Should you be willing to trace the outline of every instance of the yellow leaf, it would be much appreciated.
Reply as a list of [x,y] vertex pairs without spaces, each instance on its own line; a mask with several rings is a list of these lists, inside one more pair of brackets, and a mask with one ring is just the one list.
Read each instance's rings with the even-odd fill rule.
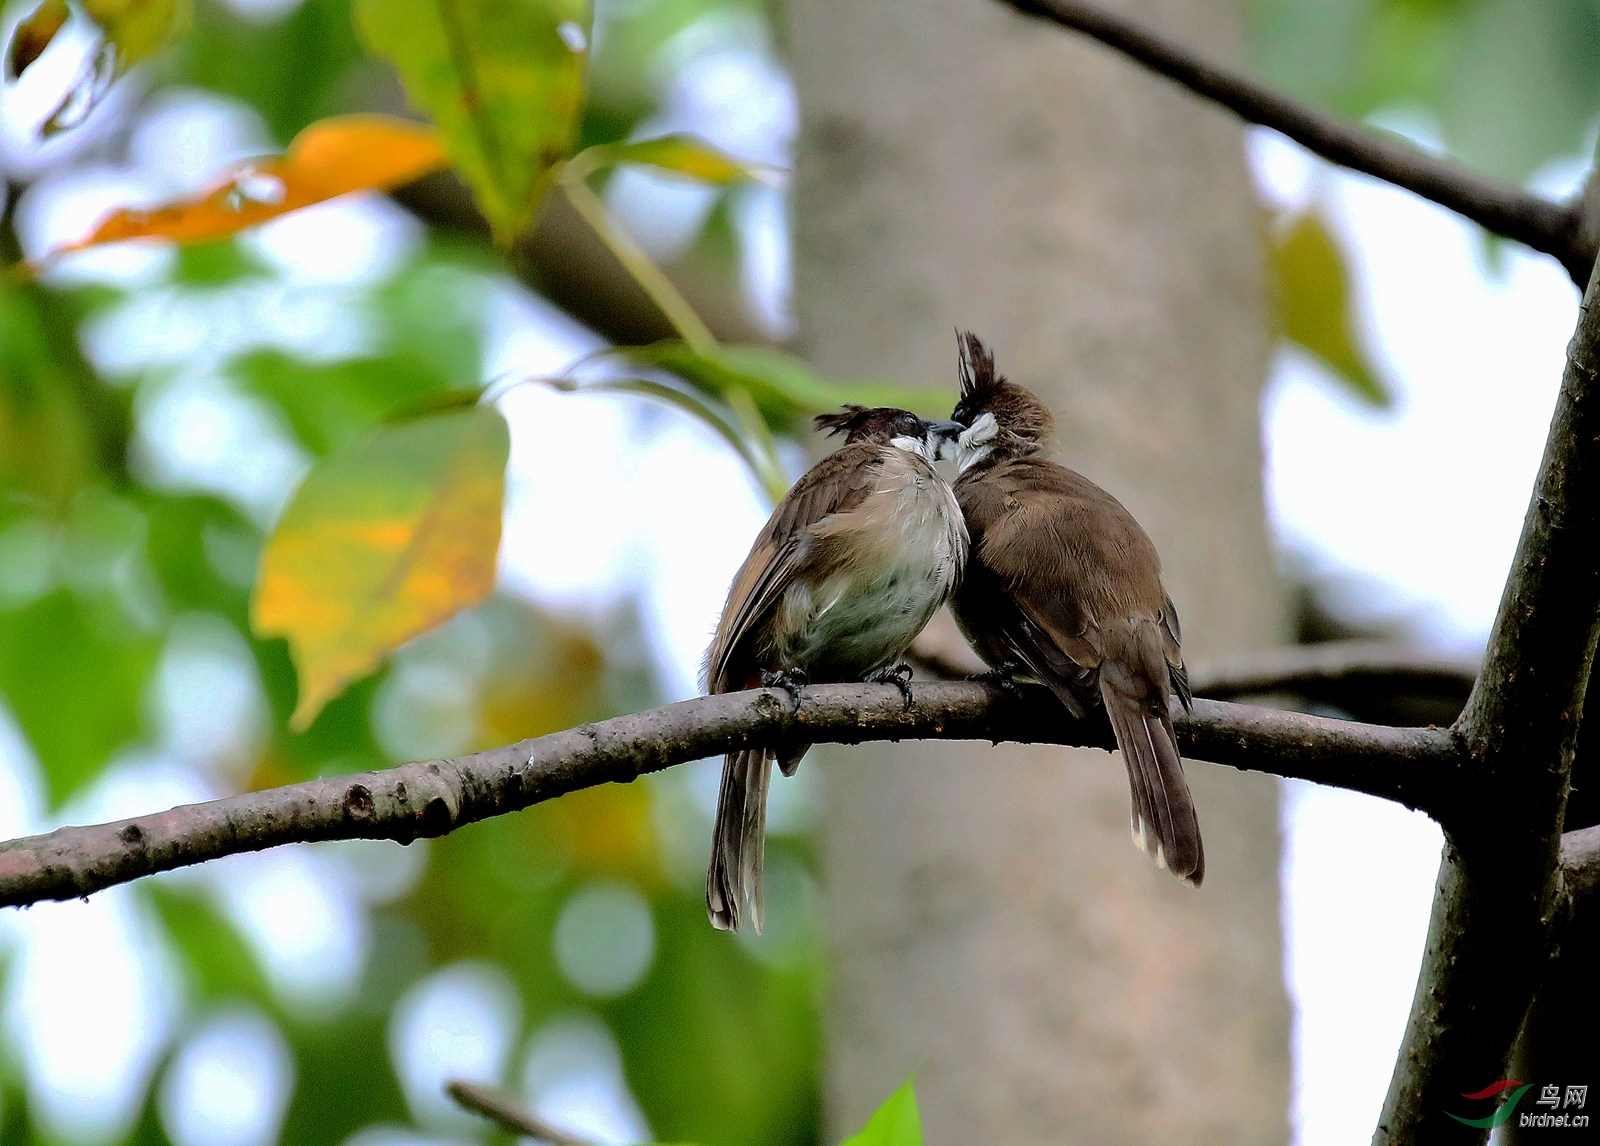
[[491,406],[388,424],[323,459],[302,484],[264,549],[252,610],[252,625],[259,636],[286,636],[299,676],[300,695],[290,726],[303,731],[332,697],[372,670],[398,645],[484,599],[493,590],[509,443],[505,421]]
[[69,18],[70,10],[65,0],[45,0],[34,12],[15,27],[7,56],[7,73],[11,78],[19,77],[40,57]]
[[566,158],[576,140],[584,101],[583,80],[587,57],[587,0],[357,0],[357,23],[367,47],[395,63],[412,103],[435,119],[451,159],[467,181],[498,242],[506,246],[532,227],[552,180],[554,166]]
[[354,191],[386,189],[409,182],[446,164],[433,130],[406,120],[375,115],[344,115],[313,122],[297,136],[284,156],[249,161],[235,166],[215,186],[198,197],[149,210],[125,208],[104,219],[89,237],[51,253],[47,258],[101,244],[151,236],[189,243],[220,238],[296,209]]
[[1269,254],[1280,326],[1284,336],[1324,361],[1357,397],[1372,405],[1386,408],[1392,401],[1388,387],[1370,362],[1356,335],[1352,315],[1350,284],[1342,254],[1325,224],[1317,213],[1309,209],[1273,239]]

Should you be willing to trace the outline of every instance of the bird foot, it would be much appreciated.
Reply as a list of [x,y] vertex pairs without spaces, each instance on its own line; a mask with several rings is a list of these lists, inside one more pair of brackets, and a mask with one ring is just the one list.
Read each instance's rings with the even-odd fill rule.
[[1021,688],[1015,678],[1016,674],[1024,670],[1024,666],[1018,661],[1007,661],[984,672],[967,676],[968,681],[993,684],[1001,688],[1013,702],[1022,698]]
[[913,674],[913,668],[905,662],[895,665],[886,667],[874,673],[866,679],[870,683],[892,684],[901,692],[906,711],[912,707],[914,699],[909,682]]
[[763,687],[781,689],[789,693],[794,713],[798,714],[808,680],[806,672],[798,668],[769,672],[762,672],[759,678]]

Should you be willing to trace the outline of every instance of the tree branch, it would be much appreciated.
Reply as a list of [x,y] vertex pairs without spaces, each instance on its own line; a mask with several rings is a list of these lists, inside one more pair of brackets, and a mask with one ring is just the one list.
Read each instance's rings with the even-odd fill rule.
[[1600,619],[1600,564],[1593,541],[1600,531],[1600,286],[1591,278],[1572,341],[1542,465],[1482,670],[1457,728],[1471,756],[1449,804],[1438,809],[1448,842],[1412,1015],[1375,1144],[1481,1140],[1483,1135],[1448,1118],[1447,1107],[1465,1089],[1500,1078],[1551,949],[1552,929],[1559,905],[1558,851],[1576,736]]
[[[1115,741],[1104,719],[1072,720],[1045,690],[1025,687],[1017,700],[996,686],[971,682],[917,684],[911,706],[889,685],[816,686],[806,690],[797,708],[784,691],[765,689],[689,700],[458,758],[412,763],[384,771],[318,780],[230,797],[103,825],[73,827],[0,845],[0,906],[79,897],[153,873],[286,843],[349,838],[395,839],[406,843],[606,782],[630,782],[639,775],[739,748],[795,742],[836,743],[927,738],[1052,743],[1110,749]],[[1176,720],[1181,748],[1193,759],[1351,788],[1430,810],[1462,761],[1457,737],[1447,730],[1390,728],[1232,704],[1197,700],[1193,714]]]
[[[1590,1075],[1598,1059],[1593,1033],[1600,1014],[1600,978],[1594,974],[1600,959],[1600,826],[1564,833],[1559,850],[1563,892],[1552,930],[1550,959],[1543,970],[1521,1031],[1508,1075],[1518,1078],[1539,1080]],[[1507,1126],[1503,1132],[1508,1144],[1535,1140],[1536,1133]]]
[[1450,161],[1426,153],[1395,136],[1381,135],[1302,103],[1263,84],[1204,61],[1190,51],[1092,3],[1081,0],[1003,0],[1018,11],[1082,32],[1207,100],[1223,106],[1247,122],[1275,129],[1330,162],[1384,180],[1443,206],[1494,232],[1557,258],[1580,288],[1586,285],[1596,254],[1595,238],[1585,221],[1581,203],[1560,204],[1478,175]]

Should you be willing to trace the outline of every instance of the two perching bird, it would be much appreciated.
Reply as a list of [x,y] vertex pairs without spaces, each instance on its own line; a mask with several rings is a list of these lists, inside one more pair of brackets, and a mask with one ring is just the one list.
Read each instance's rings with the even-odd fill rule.
[[[1148,537],[1121,503],[1086,478],[1048,459],[1054,419],[1034,394],[996,373],[993,356],[975,335],[961,335],[961,396],[951,421],[929,423],[904,410],[851,408],[815,419],[820,427],[846,436],[845,444],[805,473],[777,507],[733,582],[707,661],[707,686],[712,694],[774,684],[795,693],[807,683],[877,680],[905,685],[909,671],[900,661],[924,625],[948,599],[964,635],[1001,680],[1024,675],[1046,685],[1075,718],[1104,706],[1129,773],[1134,841],[1174,874],[1198,886],[1204,875],[1203,848],[1171,721],[1169,693],[1190,704],[1176,612],[1161,582],[1159,557]],[[758,930],[765,813],[771,764],[791,775],[809,745],[730,753],[722,773],[707,886],[708,914],[717,928],[738,930],[747,907]],[[954,456],[960,476],[948,485],[931,462]]]

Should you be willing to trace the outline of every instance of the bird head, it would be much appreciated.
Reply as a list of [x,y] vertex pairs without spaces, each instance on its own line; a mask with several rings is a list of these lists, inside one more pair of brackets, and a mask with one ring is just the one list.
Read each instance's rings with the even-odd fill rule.
[[814,420],[817,428],[833,434],[846,434],[846,444],[865,441],[892,445],[932,461],[937,457],[942,444],[948,442],[953,432],[962,429],[951,422],[929,422],[907,410],[889,407],[870,408],[849,403],[836,413],[818,415]]
[[1046,449],[1054,437],[1054,419],[1046,405],[1028,390],[997,373],[993,355],[977,336],[969,332],[959,332],[961,396],[951,418],[961,428],[944,448],[946,457],[953,453],[963,471],[990,455],[1023,456]]

